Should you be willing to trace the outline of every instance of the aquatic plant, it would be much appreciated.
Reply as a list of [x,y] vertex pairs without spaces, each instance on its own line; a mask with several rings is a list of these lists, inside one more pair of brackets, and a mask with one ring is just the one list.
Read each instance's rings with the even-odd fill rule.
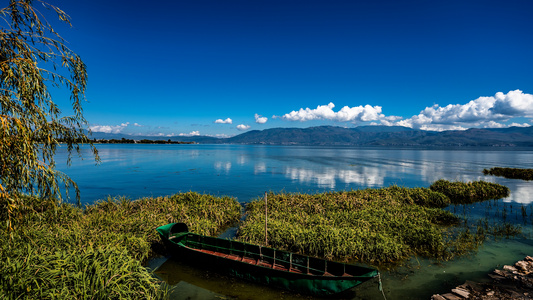
[[154,228],[172,222],[185,222],[191,231],[204,235],[215,235],[224,227],[239,220],[241,213],[241,207],[234,197],[218,197],[191,192],[162,197],[150,197],[131,201],[125,198],[109,198],[86,207],[85,211],[87,226],[95,230],[110,232],[126,236],[130,239],[137,238],[140,242],[132,244],[128,241],[123,242],[125,247],[142,246],[140,250],[131,249],[137,255],[139,260],[144,260],[150,253],[150,245],[159,242],[159,237]]
[[[311,195],[305,194],[268,194],[268,239],[270,246],[304,254],[329,258],[348,260],[353,259],[370,263],[378,263],[397,262],[413,255],[421,255],[431,257],[445,257],[444,253],[448,251],[443,235],[443,225],[455,224],[458,220],[452,213],[433,207],[441,207],[448,201],[445,196],[427,189],[410,189],[394,186],[389,188],[360,190],[345,192],[335,192]],[[264,203],[262,198],[246,204],[247,217],[239,229],[239,239],[246,242],[264,244]]]
[[20,242],[20,248],[10,247],[7,258],[0,268],[0,298],[5,299],[23,298],[38,299],[151,299],[164,298],[165,292],[138,260],[132,259],[127,250],[112,246],[100,247],[89,246],[85,247],[51,248],[35,247],[35,245]]
[[131,201],[125,198],[111,198],[86,207],[85,210],[65,203],[56,208],[48,202],[37,198],[29,197],[24,201],[29,204],[24,209],[25,218],[19,218],[14,231],[8,232],[5,222],[0,223],[0,260],[0,299],[146,299],[160,299],[165,297],[166,291],[156,279],[142,265],[142,261],[149,257],[153,245],[160,242],[154,228],[169,222],[186,221],[195,231],[207,234],[216,234],[221,227],[240,218],[240,206],[234,198],[224,197],[216,197],[194,193],[185,193],[166,197],[147,198]]
[[515,236],[516,236],[522,233],[522,228],[520,225],[503,222],[505,223],[494,224],[494,225],[490,227],[490,233],[495,236],[498,237],[504,237],[509,238]]
[[430,187],[431,190],[441,193],[447,196],[452,204],[466,204],[488,200],[504,198],[509,196],[510,191],[508,187],[499,184],[482,181],[477,181],[465,183],[466,182],[450,182],[450,181],[441,179],[433,183]]
[[489,169],[485,169],[483,170],[483,174],[487,175],[491,175],[514,179],[533,180],[533,169],[508,168],[496,167]]

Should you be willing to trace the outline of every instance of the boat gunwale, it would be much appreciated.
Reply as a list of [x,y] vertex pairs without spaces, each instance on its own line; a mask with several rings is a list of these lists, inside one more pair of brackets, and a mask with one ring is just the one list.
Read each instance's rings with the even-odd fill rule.
[[[236,241],[207,236],[191,232],[178,232],[170,234],[169,230],[169,236],[164,238],[175,245],[196,253],[200,253],[204,255],[217,257],[223,259],[251,266],[259,267],[266,270],[271,270],[288,274],[298,275],[314,279],[335,280],[354,280],[360,278],[374,278],[379,275],[379,271],[369,267],[340,262],[294,253],[288,251],[272,248],[265,246],[257,245],[240,241]],[[256,263],[250,263],[243,260],[248,256],[243,255],[233,254],[239,258],[237,259],[232,259],[225,256],[230,255],[222,252],[211,251],[222,255],[213,254],[202,251],[202,249],[190,247],[182,243],[181,241],[184,237],[189,235],[204,238],[227,241],[233,243],[266,249],[276,252],[292,256],[293,254],[319,262],[332,263],[340,265],[348,266],[366,271],[363,275],[354,275],[345,273],[341,275],[336,275],[328,273],[326,268],[325,270],[310,268],[308,268],[320,274],[307,273],[303,271],[296,269],[301,272],[292,272],[290,267],[285,267],[281,265],[283,269],[274,267],[275,262],[267,262],[269,266],[260,265],[258,260],[251,257],[247,257],[250,259],[256,261]],[[204,242],[196,241],[191,241],[191,242],[209,246],[229,250],[244,252],[237,249],[231,249],[213,245]],[[294,264],[302,268],[309,269],[304,265]],[[287,264],[293,264],[292,262],[281,260]],[[264,255],[259,253],[249,252],[258,255]],[[176,238],[172,239],[171,235],[176,235]],[[274,257],[267,257],[275,260],[277,259]],[[376,273],[373,275],[367,275],[372,273]]]

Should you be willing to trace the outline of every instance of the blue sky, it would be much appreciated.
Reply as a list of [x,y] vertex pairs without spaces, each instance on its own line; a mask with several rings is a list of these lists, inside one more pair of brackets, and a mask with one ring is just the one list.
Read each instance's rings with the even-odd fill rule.
[[[84,113],[93,131],[150,135],[193,135],[232,136],[248,130],[260,130],[275,127],[306,127],[324,125],[351,127],[370,124],[399,125],[432,130],[463,129],[474,127],[528,126],[533,122],[533,17],[533,0],[480,1],[413,1],[312,1],[260,1],[212,1],[196,0],[126,1],[94,0],[88,1],[50,0],[72,17],[73,28],[55,25],[56,29],[87,64],[89,79]],[[62,107],[68,107],[68,99],[59,91],[55,99]]]

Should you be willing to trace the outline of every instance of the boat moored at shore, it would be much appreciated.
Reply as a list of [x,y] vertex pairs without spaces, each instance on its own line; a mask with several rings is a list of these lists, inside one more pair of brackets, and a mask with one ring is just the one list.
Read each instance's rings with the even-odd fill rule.
[[172,223],[156,228],[164,242],[171,251],[173,256],[233,276],[254,282],[285,289],[298,293],[322,296],[337,294],[355,287],[360,284],[378,276],[378,271],[372,268],[354,265],[301,255],[281,250],[235,241],[200,235],[189,232],[185,223]]

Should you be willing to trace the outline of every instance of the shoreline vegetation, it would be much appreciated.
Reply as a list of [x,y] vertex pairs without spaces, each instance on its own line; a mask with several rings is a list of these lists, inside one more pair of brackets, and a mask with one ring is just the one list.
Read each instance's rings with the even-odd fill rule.
[[[163,299],[168,295],[168,287],[156,280],[142,264],[148,259],[165,251],[155,231],[156,227],[173,222],[186,222],[192,232],[216,237],[224,229],[240,221],[243,209],[235,198],[211,196],[190,192],[165,197],[147,198],[132,201],[125,198],[108,198],[82,209],[70,204],[53,205],[48,201],[28,197],[23,212],[24,218],[18,218],[13,231],[9,231],[5,222],[0,222],[0,233],[4,242],[0,247],[0,259],[6,263],[0,264],[0,299],[26,298]],[[385,268],[394,266],[411,256],[422,256],[437,260],[445,260],[474,251],[489,236],[512,236],[520,233],[520,229],[510,224],[500,227],[483,223],[464,225],[460,218],[442,208],[454,203],[465,203],[465,198],[459,200],[446,196],[455,194],[450,191],[443,191],[446,186],[451,190],[465,188],[453,182],[439,181],[439,192],[429,188],[406,188],[395,186],[385,188],[314,194],[268,193],[268,246],[336,260],[353,260]],[[264,199],[258,199],[246,204],[246,218],[240,225],[237,238],[243,241],[264,245]],[[473,190],[484,189],[484,193],[476,193],[467,201],[481,201],[478,196],[493,191],[492,195],[499,198],[504,196],[505,187],[492,183],[470,184]]]
[[82,209],[70,204],[52,205],[48,202],[35,198],[27,198],[29,205],[21,212],[26,216],[16,222],[14,231],[9,232],[5,222],[0,222],[0,235],[3,242],[0,246],[0,292],[0,299],[164,299],[168,291],[142,264],[157,251],[161,240],[154,229],[160,225],[179,220],[187,222],[193,231],[206,235],[215,235],[222,228],[238,220],[241,214],[241,207],[233,197],[215,197],[191,192],[165,197],[147,198],[131,201],[125,198],[111,198],[86,207]]
[[484,175],[490,175],[502,177],[512,179],[520,179],[528,181],[533,180],[533,169],[508,168],[496,167],[489,169],[484,169],[483,172]]
[[173,141],[169,140],[171,139],[165,140],[158,140],[144,139],[138,140],[122,138],[120,139],[93,139],[93,144],[196,144],[195,142]]
[[[298,253],[348,261],[353,260],[386,268],[393,266],[411,256],[421,256],[439,260],[448,260],[456,256],[475,250],[488,235],[500,232],[497,227],[484,223],[477,224],[474,233],[471,228],[458,226],[462,221],[451,212],[441,209],[451,204],[466,204],[491,199],[497,199],[508,196],[510,190],[502,185],[485,182],[462,183],[439,180],[429,188],[406,188],[395,186],[377,189],[369,189],[308,195],[304,194],[268,194],[268,241],[270,246]],[[241,241],[265,245],[264,224],[265,216],[264,199],[258,199],[247,204],[245,221],[240,226],[238,237]],[[510,235],[520,233],[512,225],[508,225]]]

